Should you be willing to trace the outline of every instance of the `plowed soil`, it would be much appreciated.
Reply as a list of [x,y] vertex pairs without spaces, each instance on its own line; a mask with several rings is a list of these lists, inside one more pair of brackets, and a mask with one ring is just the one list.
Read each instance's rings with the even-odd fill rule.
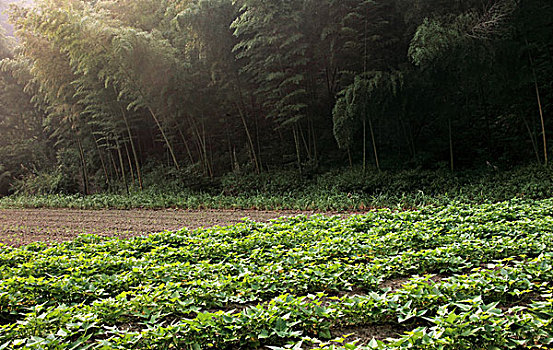
[[35,209],[15,210],[0,210],[0,242],[12,246],[19,246],[38,241],[47,242],[59,242],[71,240],[81,234],[90,233],[105,236],[127,237],[150,234],[167,230],[176,230],[186,227],[192,229],[200,227],[221,226],[229,225],[239,222],[246,217],[256,221],[264,221],[283,216],[292,216],[302,214],[312,214],[308,212],[278,211],[258,211],[230,210],[226,211],[214,210],[191,211],[171,210],[154,211],[150,210],[107,210],[103,211]]

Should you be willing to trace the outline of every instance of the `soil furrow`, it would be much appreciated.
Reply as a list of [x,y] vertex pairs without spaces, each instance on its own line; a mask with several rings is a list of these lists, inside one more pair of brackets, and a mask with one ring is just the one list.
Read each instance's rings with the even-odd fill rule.
[[312,212],[284,211],[213,210],[192,211],[176,210],[107,210],[99,211],[56,209],[28,209],[10,210],[0,210],[0,242],[12,246],[19,246],[38,241],[51,242],[58,242],[70,240],[81,234],[90,233],[109,236],[128,237],[139,235],[145,235],[166,230],[176,230],[186,227],[192,229],[200,227],[221,226],[231,225],[239,222],[246,217],[256,221],[264,221],[283,216],[292,216],[302,214],[312,214]]

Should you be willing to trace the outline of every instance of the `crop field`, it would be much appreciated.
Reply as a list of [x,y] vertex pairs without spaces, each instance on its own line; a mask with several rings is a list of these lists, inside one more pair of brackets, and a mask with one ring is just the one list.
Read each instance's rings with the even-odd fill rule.
[[545,349],[553,340],[553,200],[532,201],[514,200],[496,204],[474,205],[456,203],[407,211],[384,209],[347,217],[305,216],[277,219],[268,223],[246,221],[230,226],[175,231],[125,239],[84,235],[73,241],[51,245],[36,243],[20,247],[0,246],[0,349],[401,349]]
[[119,238],[126,238],[145,235],[170,230],[175,230],[183,227],[192,228],[229,225],[239,223],[244,218],[262,222],[282,216],[288,216],[302,214],[309,215],[313,212],[230,210],[87,210],[63,209],[46,209],[0,209],[0,242],[10,246],[19,246],[35,242],[59,242],[70,241],[83,234],[93,234],[101,236],[115,236]]

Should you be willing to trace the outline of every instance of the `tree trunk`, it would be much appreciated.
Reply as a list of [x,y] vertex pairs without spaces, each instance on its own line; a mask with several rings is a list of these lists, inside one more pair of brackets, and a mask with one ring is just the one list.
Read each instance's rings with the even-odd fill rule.
[[373,128],[372,120],[369,117],[369,127],[372,141],[375,159],[375,163],[378,170],[379,171],[381,170],[380,166],[378,153],[377,149],[375,136]]
[[81,166],[83,182],[84,190],[85,194],[88,195],[89,193],[89,183],[87,171],[87,166],[83,148],[79,137],[77,137],[77,142],[79,150],[79,154],[81,159]]
[[541,98],[539,88],[535,71],[533,70],[534,72],[535,86],[537,101],[540,116],[542,135],[543,146],[544,158],[544,165],[547,166],[548,164],[548,154],[547,143],[545,126],[543,110],[541,102]]
[[234,162],[233,153],[233,149],[230,136],[228,129],[226,129],[226,132],[225,132],[227,140],[228,152],[230,160],[230,164],[231,172],[235,172]]
[[137,153],[129,123],[123,108],[121,108],[122,117],[123,117],[126,127],[127,132],[131,146],[131,148],[133,155],[139,184],[140,190],[143,190],[143,184],[141,170]]
[[257,157],[254,145],[249,128],[246,121],[244,113],[240,107],[241,106],[236,105],[240,115],[247,137],[253,164],[256,170],[256,174],[260,174],[260,168]]
[[177,124],[177,129],[182,140],[190,160],[191,164],[195,164],[195,161],[193,157],[189,146],[185,136],[184,135],[180,127]]
[[318,167],[318,148],[317,141],[314,124],[312,120],[310,121],[311,125],[311,132],[313,148],[313,157],[315,162],[315,166]]
[[262,156],[260,139],[259,134],[259,125],[257,116],[254,115],[255,129],[255,134],[256,132],[255,139],[256,137],[257,155],[257,160],[259,164],[260,172],[264,171],[263,170],[263,167]]
[[165,142],[167,146],[171,157],[176,169],[180,171],[180,167],[177,160],[172,146],[158,118],[150,106],[148,109],[153,118],[156,123],[157,126],[160,131]]
[[121,180],[121,177],[115,161],[115,159],[110,149],[110,152],[108,152],[109,159],[111,160],[111,164],[114,172],[115,172],[115,176],[118,182],[119,181]]
[[[299,133],[301,136],[302,141],[309,161],[312,161],[312,157],[310,145],[306,139],[305,134],[302,129],[300,123],[299,128]],[[307,132],[309,135],[309,128]]]
[[116,140],[116,148],[118,155],[123,180],[126,190],[127,194],[129,194],[129,189],[128,185],[124,168],[124,164],[122,154],[120,145],[117,139]]
[[201,162],[202,160],[203,170],[205,175],[210,176],[209,160],[208,159],[207,149],[205,137],[205,128],[202,128],[203,131],[200,131],[200,129],[195,121],[192,117],[189,117],[189,121],[193,129],[193,131],[196,136],[196,142],[200,156]]
[[94,139],[96,147],[101,163],[104,174],[106,178],[106,185],[108,186],[108,190],[111,186],[110,182],[111,183],[106,164],[101,152],[101,150],[97,139],[94,136]]
[[130,172],[131,177],[133,186],[135,185],[135,178],[132,161],[131,158],[128,147],[126,143],[124,143],[125,150],[129,166]]
[[[539,86],[533,60],[530,50],[528,47],[528,54],[533,75],[536,95],[539,112],[540,116],[542,135],[543,146],[544,158],[544,165],[547,166],[548,164],[548,156],[547,143],[545,126],[544,117],[539,88]],[[526,41],[526,45],[529,46],[527,39]]]
[[451,118],[448,119],[449,140],[450,162],[450,168],[453,173],[454,170],[454,155],[453,146],[452,131]]
[[193,117],[188,116],[187,120],[188,120],[190,127],[192,130],[193,135],[195,136],[194,140],[195,142],[194,143],[197,149],[199,156],[199,160],[201,163],[203,168],[204,174],[208,175],[207,174],[207,168],[205,156],[203,150],[201,139],[201,135],[198,128],[196,123]]
[[541,164],[541,160],[539,154],[538,147],[538,143],[534,134],[535,133],[532,133],[531,129],[526,119],[527,118],[522,117],[523,121],[529,135],[529,136],[536,159],[539,165],[540,162]]
[[294,125],[293,128],[293,133],[296,151],[296,153],[298,168],[300,175],[302,174],[301,156],[299,136],[298,134],[297,125]]
[[[210,178],[213,178],[213,165],[212,152],[208,153],[208,146],[206,133],[205,124],[205,120],[202,116],[202,134],[203,146],[208,172]],[[210,149],[211,151],[211,146]]]
[[366,170],[366,166],[367,162],[366,161],[367,157],[366,146],[366,120],[367,119],[363,118],[363,174],[365,174]]
[[240,81],[238,73],[235,77],[237,84],[236,84],[239,94],[240,104],[236,104],[236,108],[237,108],[241,118],[247,137],[253,164],[256,170],[256,173],[259,174],[260,172],[260,165],[257,157],[256,152],[251,134],[245,118],[246,103],[245,103],[241,86],[241,82]]

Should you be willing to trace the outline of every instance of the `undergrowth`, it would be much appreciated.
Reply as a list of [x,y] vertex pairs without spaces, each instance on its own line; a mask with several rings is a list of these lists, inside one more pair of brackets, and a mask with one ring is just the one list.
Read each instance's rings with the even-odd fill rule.
[[201,182],[189,176],[181,177],[173,173],[162,179],[159,171],[155,177],[146,177],[146,189],[142,191],[134,188],[129,191],[103,192],[90,195],[55,193],[51,191],[39,191],[37,179],[33,179],[33,191],[28,191],[24,185],[14,194],[0,199],[0,208],[33,208],[128,209],[138,208],[151,209],[176,208],[185,209],[248,209],[273,210],[355,211],[378,207],[397,207],[406,208],[449,203],[453,200],[470,203],[491,203],[516,198],[539,199],[553,197],[553,171],[550,167],[530,166],[507,171],[487,170],[453,173],[446,171],[425,171],[411,170],[396,172],[363,171],[359,168],[316,174],[312,173],[300,175],[295,171],[281,171],[257,175],[245,174],[231,174],[219,179]]

